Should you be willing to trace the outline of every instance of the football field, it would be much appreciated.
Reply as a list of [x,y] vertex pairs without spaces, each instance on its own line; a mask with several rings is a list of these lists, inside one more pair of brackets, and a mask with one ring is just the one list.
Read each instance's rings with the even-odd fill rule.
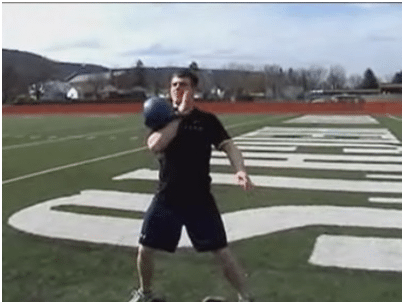
[[[231,166],[224,154],[214,150],[211,162],[212,190],[224,220],[231,249],[246,271],[250,288],[258,302],[353,301],[402,301],[402,116],[339,115],[315,115],[219,114],[219,118],[243,154],[247,168],[256,189],[247,193],[236,185]],[[2,126],[3,296],[2,301],[97,301],[127,301],[133,288],[138,285],[135,258],[142,217],[156,189],[158,166],[156,158],[145,146],[146,131],[141,114],[126,115],[87,115],[3,116]],[[195,253],[184,231],[176,254],[157,253],[154,289],[171,301],[196,302],[209,295],[220,296],[236,302],[236,294],[224,279],[209,253]]]

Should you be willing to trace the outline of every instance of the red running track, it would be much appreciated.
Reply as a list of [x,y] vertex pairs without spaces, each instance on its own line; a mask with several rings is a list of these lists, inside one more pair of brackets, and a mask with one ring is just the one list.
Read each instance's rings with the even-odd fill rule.
[[[342,114],[356,114],[395,115],[402,116],[402,101],[391,102],[379,101],[360,104],[338,103],[339,104],[323,103],[308,104],[295,102],[271,103],[238,103],[222,102],[218,103],[208,102],[197,102],[197,106],[201,109],[215,113],[230,113],[277,114]],[[72,104],[47,104],[25,105],[17,105],[3,106],[2,111],[3,115],[56,114],[76,114],[137,113],[142,112],[142,103],[76,103]]]

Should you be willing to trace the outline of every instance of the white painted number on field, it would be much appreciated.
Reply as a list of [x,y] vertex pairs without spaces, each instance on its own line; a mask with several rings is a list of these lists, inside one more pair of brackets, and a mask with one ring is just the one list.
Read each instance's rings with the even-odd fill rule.
[[[378,128],[321,128],[265,127],[234,139],[244,155],[247,166],[295,168],[305,169],[355,171],[362,173],[365,178],[359,179],[318,178],[283,176],[251,175],[253,182],[259,187],[267,187],[289,189],[303,189],[313,191],[332,191],[369,194],[368,207],[306,206],[298,204],[291,206],[277,206],[244,210],[222,214],[230,242],[290,229],[316,225],[398,229],[402,228],[402,210],[375,208],[376,204],[401,204],[402,182],[400,178],[401,172],[401,143],[388,129]],[[54,199],[23,209],[10,217],[8,223],[17,229],[33,234],[62,239],[72,239],[82,241],[136,247],[142,219],[72,213],[55,209],[67,205],[115,209],[131,212],[145,212],[154,194],[126,193],[113,191],[87,190],[73,196]],[[390,271],[401,271],[401,239],[373,238],[322,235],[318,237],[309,263],[323,267],[338,267],[360,269]],[[315,116],[311,115],[288,121],[288,123],[378,124],[377,120],[369,116]],[[212,159],[212,184],[235,185],[233,174],[215,173],[216,166],[228,166],[229,163],[220,152],[214,152]],[[126,179],[157,180],[158,171],[145,168],[113,177],[117,181]],[[323,148],[332,147],[334,154],[299,153],[299,147]],[[191,247],[187,234],[183,232],[179,247]],[[339,153],[335,154],[335,149],[340,149]]]

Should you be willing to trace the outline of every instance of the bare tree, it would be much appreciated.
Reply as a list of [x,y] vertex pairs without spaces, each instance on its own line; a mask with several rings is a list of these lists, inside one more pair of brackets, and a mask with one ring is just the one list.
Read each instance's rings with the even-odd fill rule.
[[283,81],[283,70],[281,66],[277,65],[265,65],[264,68],[264,76],[265,96],[271,98],[276,99],[280,96],[281,85]]
[[308,90],[313,90],[320,89],[323,82],[327,73],[327,71],[324,67],[318,66],[311,66],[306,72],[305,74],[307,83],[307,86]]
[[146,85],[146,79],[145,72],[146,74],[145,68],[143,62],[139,59],[137,62],[136,67],[134,72],[132,85],[133,87],[136,86],[145,87]]
[[259,72],[252,72],[247,75],[246,81],[245,79],[246,85],[246,87],[249,93],[263,93],[265,92],[265,88],[264,84],[265,78],[263,73]]
[[253,65],[249,64],[242,64],[233,62],[226,65],[222,68],[227,70],[244,71],[254,71],[255,69],[255,67]]
[[360,88],[361,84],[363,81],[363,77],[357,74],[354,74],[348,77],[347,83],[350,88],[355,89]]
[[342,66],[338,65],[334,66],[331,66],[330,69],[327,79],[327,83],[331,86],[332,89],[343,89],[345,85],[346,81],[346,74],[345,70]]
[[289,68],[287,74],[287,79],[290,84],[295,85],[297,84],[298,77],[298,73],[297,73],[292,69],[294,68]]
[[88,80],[88,84],[91,86],[92,90],[92,96],[96,99],[100,99],[101,97],[101,90],[108,84],[108,80],[106,78],[104,73],[100,73],[96,75],[94,75]]

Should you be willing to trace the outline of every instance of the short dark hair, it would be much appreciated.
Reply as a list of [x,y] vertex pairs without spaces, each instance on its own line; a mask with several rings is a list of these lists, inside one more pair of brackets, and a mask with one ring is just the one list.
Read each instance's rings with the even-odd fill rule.
[[174,77],[183,78],[189,78],[193,87],[197,87],[199,78],[190,70],[188,69],[182,69],[173,73],[170,78],[170,84]]

